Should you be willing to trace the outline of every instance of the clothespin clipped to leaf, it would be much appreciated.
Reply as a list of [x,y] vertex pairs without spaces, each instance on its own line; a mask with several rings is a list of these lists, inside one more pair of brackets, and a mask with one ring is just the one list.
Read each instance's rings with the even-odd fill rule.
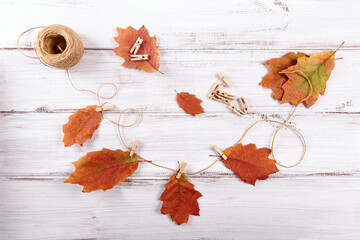
[[215,145],[212,147],[216,150],[223,160],[227,160],[227,157],[220,148],[216,145]]
[[143,54],[145,55],[129,55],[133,58],[129,59],[132,61],[137,61],[148,60],[148,54]]
[[135,153],[135,149],[136,151],[137,145],[138,145],[140,141],[139,140],[135,140],[134,144],[133,145],[129,154],[130,158],[131,156],[132,158]]
[[136,55],[139,49],[141,44],[142,44],[143,41],[144,40],[138,37],[136,41],[130,51],[130,53]]
[[187,163],[186,162],[182,162],[181,166],[176,176],[177,179],[180,179],[181,175],[182,175],[184,170],[187,165]]
[[109,105],[101,106],[96,108],[97,113],[98,112],[107,110],[111,110],[111,109],[115,108],[115,105],[111,104]]

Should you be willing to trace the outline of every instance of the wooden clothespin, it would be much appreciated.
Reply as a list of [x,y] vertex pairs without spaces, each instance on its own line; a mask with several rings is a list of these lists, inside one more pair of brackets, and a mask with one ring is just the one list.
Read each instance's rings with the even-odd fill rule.
[[129,55],[133,58],[129,59],[132,61],[137,61],[148,60],[148,55],[146,54],[142,55]]
[[140,141],[139,140],[135,140],[135,141],[131,149],[129,156],[132,157],[133,157],[134,154],[138,144],[139,144]]
[[213,98],[216,92],[220,87],[221,85],[217,83],[218,84],[214,84],[210,91],[208,95],[209,98]]
[[241,110],[233,105],[231,103],[228,107],[228,108],[238,115],[240,116],[244,116],[242,115],[247,114]]
[[230,104],[230,101],[229,100],[225,98],[215,94],[212,99],[213,99],[220,102],[228,104]]
[[109,105],[98,107],[96,109],[97,112],[108,110],[110,110],[114,108],[116,106],[112,104],[111,104]]
[[218,95],[227,99],[231,100],[235,100],[235,95],[230,94],[222,91],[221,90],[217,90],[216,95]]
[[136,41],[130,51],[131,54],[135,54],[136,55],[139,49],[141,44],[142,44],[143,41],[144,40],[138,37]]
[[222,74],[220,71],[219,76],[224,83],[228,88],[231,88],[232,84],[231,83],[223,74],[223,72]]
[[238,101],[242,108],[243,112],[245,112],[245,114],[248,114],[249,112],[247,104],[245,98],[242,97],[238,99]]
[[177,179],[180,179],[181,175],[182,175],[185,168],[187,164],[186,162],[182,162],[181,166],[176,176]]
[[227,160],[227,156],[223,153],[217,145],[214,145],[213,147],[218,153],[221,157],[222,158],[225,160]]

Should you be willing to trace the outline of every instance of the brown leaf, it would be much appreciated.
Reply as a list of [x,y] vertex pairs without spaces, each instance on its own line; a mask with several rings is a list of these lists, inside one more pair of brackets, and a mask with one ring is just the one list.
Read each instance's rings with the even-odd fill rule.
[[[290,67],[284,70],[284,72],[300,71],[307,76],[311,83],[313,89],[311,94],[304,102],[305,106],[308,107],[312,106],[317,101],[319,94],[324,94],[326,87],[326,83],[330,76],[331,72],[334,68],[335,64],[335,51],[326,51],[324,52],[316,53],[312,53],[309,57],[305,56],[299,58],[296,65]],[[310,86],[306,78],[301,74],[296,72],[292,73],[285,73],[289,79],[282,87],[284,91],[281,103],[290,102],[296,106],[304,99],[309,95]]]
[[246,182],[255,186],[256,180],[261,179],[267,179],[270,174],[278,172],[276,165],[274,160],[268,158],[269,154],[271,153],[271,149],[263,148],[257,149],[255,144],[250,144],[243,146],[241,143],[237,145],[229,148],[224,151],[224,153],[228,159],[223,161],[224,165],[231,170],[242,180]]
[[176,178],[177,172],[170,177],[170,182],[165,185],[165,189],[160,198],[163,203],[161,210],[161,213],[165,215],[169,214],[173,221],[175,221],[179,226],[183,223],[187,223],[190,215],[199,216],[199,208],[197,199],[203,195],[194,189],[194,185],[189,182],[187,178],[183,173],[179,179]]
[[76,169],[65,182],[66,183],[78,184],[84,186],[83,192],[89,192],[100,189],[105,190],[113,188],[116,184],[120,184],[135,172],[138,166],[138,159],[136,155],[132,157],[129,156],[129,152],[124,152],[120,150],[115,150],[115,151],[104,148],[100,151],[88,152],[84,157],[73,163]]
[[273,89],[273,98],[277,100],[281,100],[284,91],[281,87],[288,79],[288,77],[284,74],[280,74],[281,71],[297,63],[297,59],[302,56],[306,56],[306,54],[301,52],[297,54],[294,53],[294,52],[290,52],[285,55],[279,58],[273,58],[267,61],[266,62],[266,63],[270,70],[268,74],[262,78],[262,80],[259,84],[269,89]]
[[[143,25],[138,31],[130,26],[127,29],[117,28],[118,36],[114,37],[115,41],[119,44],[119,47],[114,48],[113,50],[118,56],[122,57],[125,61],[122,65],[127,68],[138,68],[139,70],[143,70],[150,73],[157,71],[160,65],[160,59],[158,55],[158,48],[156,45],[156,36],[150,37],[147,29]],[[131,61],[130,51],[136,41],[139,36],[143,41],[137,53],[137,55],[149,54],[148,55],[149,60],[137,61]]]
[[194,116],[197,114],[203,113],[204,111],[200,104],[201,104],[202,100],[198,99],[195,95],[187,93],[188,92],[180,92],[182,93],[178,93],[176,99],[180,108],[182,108],[185,112]]
[[102,119],[102,113],[95,110],[99,106],[94,105],[90,105],[85,108],[80,109],[69,117],[69,120],[67,124],[63,125],[64,138],[63,139],[64,145],[67,147],[77,143],[82,146],[82,145],[86,140],[92,138],[93,134],[98,127]]

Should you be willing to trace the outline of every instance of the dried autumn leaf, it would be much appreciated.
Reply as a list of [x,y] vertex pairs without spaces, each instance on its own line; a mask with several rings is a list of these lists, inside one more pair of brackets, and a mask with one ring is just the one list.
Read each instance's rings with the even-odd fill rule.
[[104,148],[100,151],[96,151],[88,153],[77,161],[72,163],[76,169],[65,182],[66,183],[78,184],[84,186],[83,192],[89,192],[100,189],[105,190],[113,188],[116,184],[120,184],[135,172],[138,166],[138,159],[136,155],[132,157],[129,156],[129,152],[124,152],[120,150],[111,150]]
[[231,170],[242,180],[246,182],[255,186],[256,180],[261,179],[267,179],[270,174],[278,172],[276,165],[274,160],[268,158],[269,154],[271,153],[271,149],[266,148],[262,148],[258,149],[255,144],[249,144],[244,146],[240,143],[241,144],[236,145],[225,150],[224,153],[228,159],[223,161],[224,165]]
[[161,213],[165,215],[169,214],[173,221],[175,221],[179,226],[183,223],[187,223],[190,215],[199,216],[199,208],[197,199],[203,195],[194,189],[194,185],[189,182],[187,178],[183,173],[179,179],[176,178],[177,172],[170,177],[169,183],[165,184],[165,189],[160,198],[163,203],[161,210]]
[[[313,88],[311,95],[304,101],[305,107],[310,107],[317,101],[319,94],[324,94],[326,87],[326,83],[329,78],[332,71],[335,65],[335,51],[327,51],[323,52],[317,53],[312,53],[309,57],[305,56],[298,58],[297,64],[286,69],[283,72],[301,71],[307,76],[311,83]],[[287,73],[286,74],[289,80],[283,84],[282,88],[284,92],[281,103],[289,102],[297,106],[302,100],[308,96],[310,88],[309,84],[306,78],[297,72]]]
[[260,81],[260,85],[262,85],[267,88],[273,90],[273,98],[280,101],[283,95],[283,90],[281,87],[288,79],[288,77],[284,74],[280,74],[281,71],[297,63],[297,59],[302,56],[306,56],[306,54],[301,52],[297,54],[293,52],[290,52],[285,55],[279,58],[273,58],[265,62],[270,70],[268,74],[263,77],[261,83]]
[[94,105],[90,105],[85,108],[80,109],[70,116],[67,124],[63,125],[63,129],[64,135],[63,141],[65,146],[70,146],[76,143],[82,145],[86,140],[92,138],[93,134],[98,127],[102,119],[102,113],[95,110],[99,106]]
[[201,104],[202,100],[198,99],[195,95],[187,93],[188,92],[180,92],[182,93],[178,93],[176,99],[180,108],[182,108],[185,112],[194,116],[197,114],[203,113],[204,111],[200,104]]
[[[127,68],[138,68],[139,70],[143,70],[150,73],[157,71],[160,65],[160,59],[158,55],[158,48],[156,45],[156,36],[150,37],[147,29],[143,25],[138,31],[130,26],[127,29],[117,28],[118,36],[113,39],[120,45],[112,50],[119,56],[121,57],[126,61],[121,65]],[[136,41],[139,36],[143,41],[137,53],[139,55],[147,54],[149,59],[141,61],[131,61],[130,51]]]

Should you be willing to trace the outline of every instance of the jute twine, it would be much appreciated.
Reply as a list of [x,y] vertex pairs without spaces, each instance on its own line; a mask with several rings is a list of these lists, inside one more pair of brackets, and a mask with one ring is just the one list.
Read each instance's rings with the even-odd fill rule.
[[[19,36],[17,43],[18,50],[27,57],[37,59],[48,67],[58,69],[65,69],[70,83],[74,90],[79,91],[84,91],[96,95],[99,106],[103,106],[104,103],[101,103],[101,99],[112,99],[118,93],[118,87],[112,83],[104,83],[99,86],[96,92],[86,89],[79,89],[73,82],[70,75],[69,69],[77,64],[81,59],[84,53],[84,49],[82,41],[76,32],[64,25],[52,25],[45,27],[41,26],[28,29]],[[297,166],[304,158],[306,151],[306,143],[302,134],[294,128],[287,124],[297,108],[297,105],[291,113],[285,122],[281,122],[273,120],[260,120],[255,122],[245,131],[241,137],[235,144],[239,144],[252,128],[259,123],[264,122],[269,122],[276,123],[280,125],[275,131],[271,141],[271,155],[274,161],[279,165],[283,167],[290,168]],[[300,137],[303,145],[303,152],[298,162],[290,166],[283,165],[277,161],[274,155],[274,150],[275,138],[277,134],[283,127],[289,128]],[[117,125],[119,137],[125,148],[130,151],[131,149],[126,143],[121,132],[121,127],[130,127],[136,125],[140,120],[140,113],[137,109],[131,108],[127,108],[121,111],[117,121],[112,120],[102,111],[103,117],[111,123]],[[36,28],[43,28],[38,34],[34,46],[36,57],[30,56],[24,53],[19,46],[19,40],[24,34]],[[137,113],[137,119],[132,123],[124,125],[120,124],[122,116],[126,111],[132,111]],[[312,93],[313,89],[310,79],[301,71],[286,72],[286,73],[299,74],[305,79],[306,79],[309,85],[309,93],[299,104],[307,99]],[[139,162],[146,162],[158,167],[177,172],[177,170],[155,163],[137,154]],[[107,85],[111,85],[114,89],[114,93],[109,97],[100,95],[101,88]],[[218,162],[222,160],[222,158],[218,158],[205,168],[195,172],[184,172],[184,174],[191,175],[198,174],[207,170]]]
[[[33,58],[37,58],[46,65],[53,68],[62,69],[68,69],[76,65],[81,59],[84,53],[84,49],[82,41],[78,34],[70,28],[66,26],[62,25],[54,24],[45,27],[39,32],[35,41],[34,47],[37,57],[31,57]],[[19,38],[25,33],[35,28],[33,28],[28,30],[21,34]]]

